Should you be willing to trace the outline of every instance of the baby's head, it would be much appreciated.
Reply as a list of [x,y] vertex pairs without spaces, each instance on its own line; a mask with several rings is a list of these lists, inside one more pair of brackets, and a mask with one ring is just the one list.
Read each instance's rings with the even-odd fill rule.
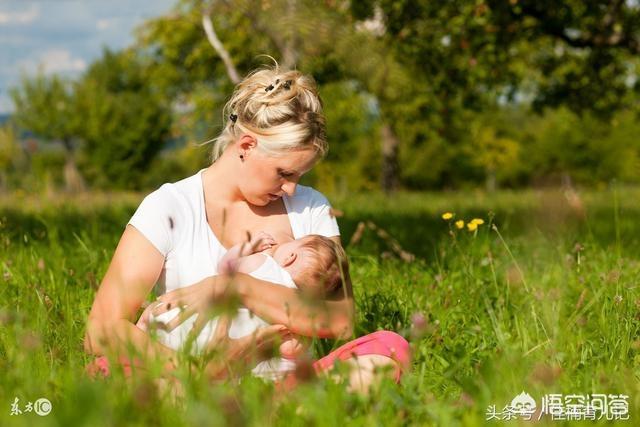
[[298,288],[315,296],[326,296],[342,285],[343,278],[348,278],[348,262],[343,248],[332,240],[326,237],[318,235],[310,235],[277,246],[273,254],[274,259],[284,268],[288,271]]

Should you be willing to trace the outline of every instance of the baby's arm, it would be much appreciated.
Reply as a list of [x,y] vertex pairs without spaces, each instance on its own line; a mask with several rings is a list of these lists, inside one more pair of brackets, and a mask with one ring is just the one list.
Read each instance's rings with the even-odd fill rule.
[[252,271],[239,271],[239,264],[241,259],[255,253],[263,251],[277,244],[272,236],[264,232],[258,232],[253,235],[249,241],[236,245],[229,249],[219,262],[218,265],[218,274],[231,274],[238,271],[248,273]]

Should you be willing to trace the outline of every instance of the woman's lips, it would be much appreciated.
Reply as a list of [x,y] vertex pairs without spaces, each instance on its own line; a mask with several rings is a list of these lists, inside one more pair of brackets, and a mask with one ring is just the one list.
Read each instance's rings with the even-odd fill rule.
[[280,196],[270,193],[269,192],[269,196],[270,200],[276,200],[280,198]]

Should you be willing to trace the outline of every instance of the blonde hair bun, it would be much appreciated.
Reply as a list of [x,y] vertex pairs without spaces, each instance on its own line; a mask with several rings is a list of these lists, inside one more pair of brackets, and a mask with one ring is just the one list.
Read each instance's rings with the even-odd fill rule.
[[243,133],[250,133],[258,139],[258,147],[267,153],[275,156],[284,152],[297,149],[314,148],[320,156],[324,156],[328,149],[322,105],[314,78],[294,70],[281,71],[277,66],[255,70],[245,77],[236,87],[232,96],[225,106],[223,115],[224,127],[222,132],[214,141],[212,160],[217,160],[228,146]]

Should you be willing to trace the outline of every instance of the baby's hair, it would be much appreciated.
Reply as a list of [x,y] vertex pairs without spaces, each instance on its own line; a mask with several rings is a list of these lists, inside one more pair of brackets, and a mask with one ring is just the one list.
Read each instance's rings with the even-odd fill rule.
[[296,279],[305,284],[305,288],[313,291],[322,295],[328,295],[342,286],[343,280],[348,280],[348,262],[346,254],[342,246],[338,244],[329,238],[318,235],[310,235],[303,238],[302,249],[310,252],[310,256],[311,262],[305,262],[305,270]]
[[310,148],[314,148],[320,157],[324,156],[328,150],[322,104],[314,79],[295,70],[280,70],[277,65],[256,70],[249,74],[237,85],[231,98],[223,109],[223,130],[215,140],[211,160],[216,161],[228,146],[245,132],[255,136],[258,141],[258,147],[270,155],[276,156],[290,150]]

